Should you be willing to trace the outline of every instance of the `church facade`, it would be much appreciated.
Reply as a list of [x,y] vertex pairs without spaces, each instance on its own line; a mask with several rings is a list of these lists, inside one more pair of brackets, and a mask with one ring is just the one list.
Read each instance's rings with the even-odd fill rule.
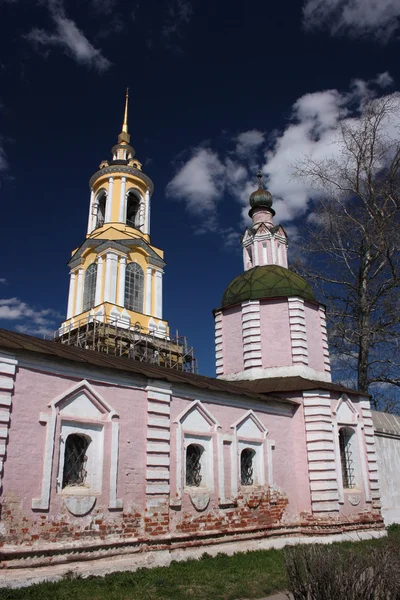
[[[162,315],[163,252],[150,244],[150,201],[154,185],[142,171],[129,140],[126,104],[124,123],[110,161],[104,161],[90,180],[90,206],[86,241],[72,253],[67,318],[58,331],[58,341],[41,340],[13,332],[0,330],[0,548],[2,564],[1,585],[12,585],[58,577],[67,571],[99,573],[146,564],[167,564],[171,559],[305,541],[384,535],[374,426],[369,398],[332,382],[325,314],[307,281],[288,270],[286,233],[274,220],[271,194],[261,186],[250,197],[251,224],[242,238],[244,272],[230,283],[215,314],[216,379],[200,376],[190,371]],[[139,335],[142,352],[145,345],[147,362],[132,355]],[[176,354],[175,368],[166,363],[167,352]]]

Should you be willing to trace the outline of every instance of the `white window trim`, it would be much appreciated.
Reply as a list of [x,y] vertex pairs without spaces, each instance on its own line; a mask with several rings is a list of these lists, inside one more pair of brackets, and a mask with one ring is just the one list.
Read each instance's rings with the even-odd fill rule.
[[[231,460],[232,462],[232,480],[231,482],[232,494],[234,498],[238,495],[239,489],[243,492],[253,490],[255,486],[268,486],[273,487],[273,448],[275,448],[275,440],[266,439],[269,432],[251,408],[235,422],[230,426],[234,431]],[[241,451],[247,447],[256,450],[257,470],[260,482],[252,486],[241,486],[240,459]],[[252,438],[241,435],[239,431],[240,425],[250,418],[259,430],[260,434],[258,438]],[[267,474],[265,466],[265,454],[267,457]],[[223,463],[221,468],[223,471]]]
[[[59,443],[59,464],[57,480],[57,492],[63,495],[79,495],[83,493],[90,495],[100,495],[102,490],[102,482],[104,455],[104,422],[91,423],[75,420],[68,420],[61,418],[61,425]],[[88,448],[88,483],[81,486],[68,486],[62,488],[63,473],[64,469],[66,440],[72,433],[86,437],[90,437],[91,441]]]
[[[50,503],[51,483],[55,449],[55,434],[57,422],[60,418],[59,411],[59,404],[68,399],[78,394],[83,392],[87,394],[90,400],[94,401],[101,407],[105,417],[106,422],[111,420],[111,449],[105,449],[106,452],[110,451],[111,458],[110,463],[109,484],[109,509],[122,509],[122,500],[117,498],[118,455],[119,439],[119,416],[98,392],[92,387],[88,381],[84,380],[75,385],[48,404],[51,411],[50,413],[41,412],[39,418],[39,422],[46,424],[46,433],[43,468],[41,490],[41,494],[39,498],[32,499],[32,508],[35,510],[48,510]],[[94,422],[95,420],[87,418],[87,422]],[[78,421],[84,423],[85,419]],[[101,423],[104,424],[102,419]]]
[[[184,458],[183,469],[183,491],[192,495],[197,493],[214,492],[214,466],[213,435],[207,435],[184,433],[184,450],[183,454]],[[186,486],[186,452],[189,445],[194,444],[203,448],[203,450],[200,461],[201,467],[202,481],[200,486]]]
[[[221,466],[222,457],[220,440],[221,434],[217,431],[222,427],[219,423],[199,400],[195,400],[181,413],[177,417],[174,422],[176,426],[176,471],[175,494],[171,494],[170,505],[177,507],[181,505],[183,492],[189,491],[200,490],[204,492],[205,488],[186,487],[186,449],[188,440],[194,440],[190,443],[197,443],[195,440],[210,438],[209,447],[214,458],[213,448],[215,436],[217,439],[217,456],[218,482],[220,482],[223,475],[223,465]],[[186,416],[193,410],[198,410],[199,412],[210,425],[210,432],[190,431],[183,426],[182,422]],[[214,473],[212,470],[212,487],[209,491],[214,491]],[[207,479],[209,482],[209,473]]]
[[[334,444],[336,460],[336,470],[338,486],[339,504],[344,504],[344,495],[343,476],[341,462],[339,440],[339,429],[345,427],[353,430],[356,437],[357,451],[361,477],[361,483],[365,496],[365,501],[368,503],[372,501],[369,487],[367,467],[365,453],[365,447],[362,430],[363,426],[359,419],[360,415],[351,400],[346,394],[342,394],[333,412],[334,418],[333,422],[334,436]],[[347,404],[351,411],[353,416],[352,420],[341,419],[338,415],[340,407],[343,403]],[[357,493],[357,490],[350,489],[348,492]]]

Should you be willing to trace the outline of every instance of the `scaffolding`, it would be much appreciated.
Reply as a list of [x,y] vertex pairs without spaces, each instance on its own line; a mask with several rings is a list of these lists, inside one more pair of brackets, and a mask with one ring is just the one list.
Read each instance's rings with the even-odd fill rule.
[[194,349],[188,345],[186,336],[180,336],[177,331],[174,337],[155,331],[143,328],[139,323],[129,327],[118,321],[104,318],[100,320],[90,316],[71,325],[58,329],[51,338],[56,342],[68,345],[104,353],[115,356],[126,357],[150,364],[162,366],[181,371],[196,373],[198,372],[197,360],[194,355]]

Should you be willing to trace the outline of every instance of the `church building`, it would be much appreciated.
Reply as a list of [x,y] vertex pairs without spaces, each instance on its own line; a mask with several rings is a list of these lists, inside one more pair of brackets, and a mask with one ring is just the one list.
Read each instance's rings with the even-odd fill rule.
[[55,340],[44,340],[0,329],[0,527],[1,585],[23,585],[44,579],[56,579],[69,572],[96,574],[148,565],[160,565],[205,553],[234,552],[308,541],[327,541],[384,535],[374,423],[369,397],[332,382],[325,312],[307,281],[288,269],[287,238],[283,227],[274,223],[273,199],[258,176],[258,189],[249,196],[251,224],[242,237],[243,272],[229,284],[215,313],[216,379],[197,375],[195,358],[185,339],[172,336],[162,311],[163,252],[150,242],[152,181],[143,171],[129,140],[127,97],[123,125],[110,161],[103,161],[91,180],[87,237],[69,258],[70,282],[67,313]]

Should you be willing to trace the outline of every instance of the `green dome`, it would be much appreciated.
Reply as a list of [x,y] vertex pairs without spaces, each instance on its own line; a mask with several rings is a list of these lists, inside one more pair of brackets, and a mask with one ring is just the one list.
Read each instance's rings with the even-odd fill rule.
[[314,293],[310,285],[301,277],[295,273],[283,267],[275,265],[266,265],[264,266],[257,266],[243,273],[234,279],[228,286],[222,298],[222,307],[230,306],[236,304],[249,300],[255,300],[267,298],[286,297],[298,296],[304,299],[314,301],[316,300]]
[[257,175],[258,181],[258,189],[253,192],[250,196],[249,200],[251,208],[263,207],[271,209],[273,201],[271,193],[267,190],[263,188],[262,183],[262,174],[260,170]]
[[260,188],[253,192],[250,196],[249,202],[252,208],[260,207],[264,207],[271,208],[273,200],[272,199],[272,194],[267,190]]

